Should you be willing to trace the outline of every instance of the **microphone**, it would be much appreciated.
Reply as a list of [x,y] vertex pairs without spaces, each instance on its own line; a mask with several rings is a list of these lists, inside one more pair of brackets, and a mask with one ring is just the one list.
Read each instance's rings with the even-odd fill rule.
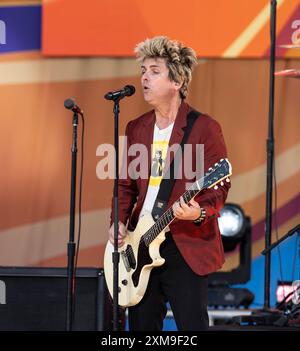
[[70,98],[64,101],[64,107],[67,109],[71,110],[75,113],[79,113],[79,114],[83,115],[83,110],[77,105],[76,104],[74,100]]
[[130,96],[134,94],[135,92],[135,87],[131,85],[127,85],[122,89],[116,91],[110,92],[109,92],[103,97],[108,100],[112,100],[114,101],[119,100],[125,97],[126,96]]

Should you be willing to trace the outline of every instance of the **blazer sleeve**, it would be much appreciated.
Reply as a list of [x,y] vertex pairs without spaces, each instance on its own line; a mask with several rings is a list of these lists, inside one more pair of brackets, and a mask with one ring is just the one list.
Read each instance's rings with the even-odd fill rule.
[[[216,163],[222,159],[227,158],[227,152],[224,139],[221,128],[218,122],[214,119],[210,119],[205,127],[201,140],[204,145],[204,170],[205,172]],[[212,188],[203,190],[194,198],[206,212],[206,216],[204,220],[200,224],[200,225],[204,224],[211,219],[219,216],[219,212],[223,207],[227,197],[228,191],[231,185],[230,182],[224,182],[223,186],[219,185],[217,190]]]

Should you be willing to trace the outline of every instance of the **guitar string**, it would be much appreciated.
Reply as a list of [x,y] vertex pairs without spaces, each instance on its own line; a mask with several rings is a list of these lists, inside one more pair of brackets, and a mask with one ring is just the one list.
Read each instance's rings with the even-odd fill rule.
[[[157,236],[174,218],[172,207],[171,207],[163,213],[163,214],[151,228],[141,237],[140,241],[144,241],[147,246],[151,245],[150,244]],[[205,183],[206,183],[205,178],[214,173],[223,165],[219,163],[219,166],[206,174],[205,176],[195,182],[182,196],[186,204],[198,193],[204,188],[206,187]],[[208,185],[212,185],[213,181],[207,181]],[[203,184],[201,188],[198,183],[201,181]],[[220,176],[223,177],[226,173],[220,173]],[[216,181],[219,179],[216,177],[212,179]],[[196,185],[198,189],[192,189]]]

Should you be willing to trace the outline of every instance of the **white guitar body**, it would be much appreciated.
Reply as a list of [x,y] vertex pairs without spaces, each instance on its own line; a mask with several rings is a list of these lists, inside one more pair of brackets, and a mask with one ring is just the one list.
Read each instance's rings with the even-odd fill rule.
[[[119,305],[124,307],[131,306],[138,304],[144,296],[148,283],[151,270],[155,267],[163,265],[165,261],[160,255],[159,249],[161,244],[165,239],[165,232],[167,227],[175,218],[171,206],[155,222],[150,214],[141,217],[134,232],[128,232],[125,239],[125,243],[118,251],[120,255],[118,284],[119,298]],[[231,165],[227,159],[221,159],[220,162],[215,164],[214,167],[209,169],[203,178],[198,180],[182,195],[182,199],[187,203],[199,193],[203,189],[210,188],[217,189],[219,183],[223,186],[223,180],[230,181],[229,177],[232,173]],[[113,297],[113,262],[112,260],[113,246],[109,241],[105,248],[104,263],[105,279],[111,296]]]
[[[128,231],[125,240],[125,244],[121,247],[118,250],[120,254],[118,287],[119,293],[119,305],[125,307],[132,306],[138,304],[143,297],[147,288],[148,283],[151,270],[155,267],[163,265],[165,261],[160,255],[159,249],[161,244],[165,239],[165,232],[163,231],[153,240],[147,248],[149,253],[144,257],[139,257],[140,247],[140,241],[143,234],[151,227],[155,224],[155,223],[151,215],[146,215],[141,217],[133,233]],[[113,269],[112,254],[114,249],[112,244],[108,241],[105,251],[104,258],[105,279],[111,296],[113,296]],[[130,248],[132,248],[137,264],[135,269],[129,269],[124,258],[124,252]],[[135,282],[134,272],[137,276],[136,283]]]

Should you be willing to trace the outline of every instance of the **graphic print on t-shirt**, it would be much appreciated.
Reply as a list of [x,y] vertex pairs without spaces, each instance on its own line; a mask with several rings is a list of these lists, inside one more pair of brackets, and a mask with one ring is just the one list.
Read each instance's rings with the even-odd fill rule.
[[163,175],[163,172],[165,164],[166,154],[167,156],[168,141],[154,141],[152,148],[152,155],[151,170],[151,174],[149,182],[150,187],[151,186],[159,186]]
[[140,217],[147,213],[151,213],[154,203],[158,193],[160,184],[163,177],[166,165],[166,161],[169,142],[173,127],[174,123],[163,129],[159,129],[155,124],[154,128],[154,132],[151,153],[151,172],[147,191],[146,195],[142,209],[140,213]]
[[157,149],[155,152],[155,155],[153,159],[152,160],[151,172],[151,176],[156,177],[162,176],[163,170],[163,165],[164,161],[162,158],[162,150]]

